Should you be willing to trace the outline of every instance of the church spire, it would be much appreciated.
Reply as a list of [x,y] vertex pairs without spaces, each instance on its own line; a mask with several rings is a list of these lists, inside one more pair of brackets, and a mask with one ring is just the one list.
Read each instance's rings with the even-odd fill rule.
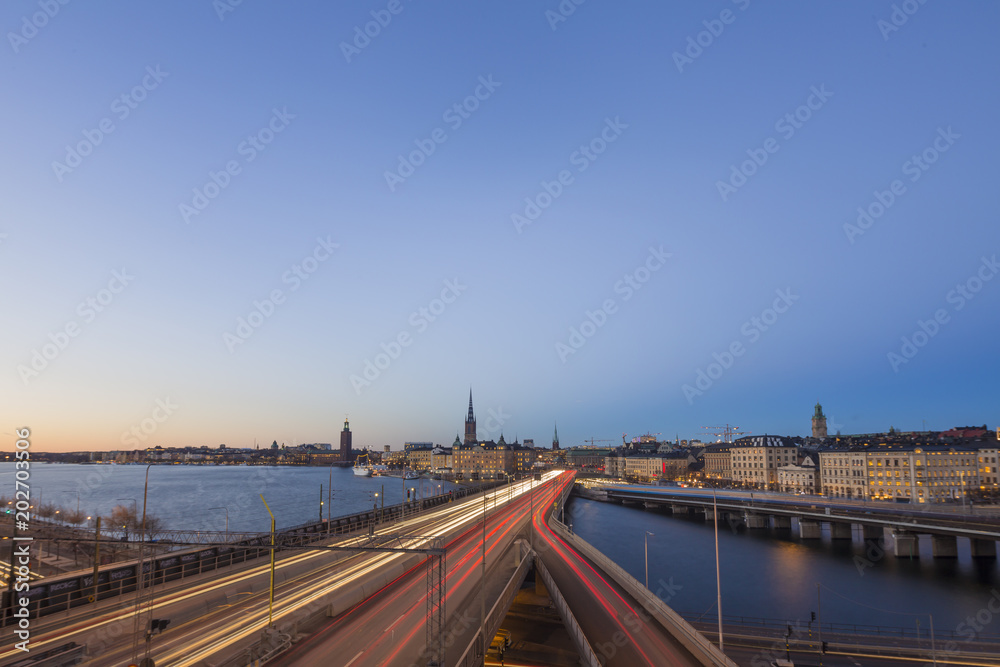
[[554,436],[552,444],[552,449],[556,450],[560,448],[558,436],[557,425],[554,424]]
[[468,413],[465,422],[465,428],[464,445],[473,445],[477,442],[476,421],[473,406],[471,386],[470,389],[469,404]]

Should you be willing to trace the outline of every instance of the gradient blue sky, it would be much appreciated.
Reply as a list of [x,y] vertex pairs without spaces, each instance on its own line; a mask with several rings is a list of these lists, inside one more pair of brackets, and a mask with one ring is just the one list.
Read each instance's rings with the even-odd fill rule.
[[[557,421],[563,446],[648,432],[705,438],[704,426],[730,422],[755,433],[805,434],[817,399],[843,433],[997,423],[999,280],[989,280],[962,309],[949,293],[1000,251],[997,190],[1000,4],[992,2],[927,2],[891,34],[879,29],[893,15],[893,2],[586,2],[554,29],[545,13],[559,2],[401,2],[402,11],[348,62],[340,46],[389,2],[245,2],[220,17],[209,0],[162,3],[69,3],[35,33],[24,28],[39,2],[11,1],[2,6],[0,141],[0,281],[4,314],[0,403],[8,429],[30,426],[37,450],[118,449],[129,428],[162,416],[143,446],[332,442],[349,413],[357,446],[452,440],[461,427],[471,384],[484,437],[490,409],[502,417],[504,434],[548,444]],[[384,174],[439,127],[448,138],[393,192]],[[253,334],[231,351],[223,336],[276,288],[286,298]],[[242,171],[188,224],[178,209],[232,159]],[[725,202],[716,185],[771,137],[780,148]],[[851,243],[844,228],[897,178],[907,188],[881,217]],[[518,230],[510,219],[565,169],[574,180],[534,222]],[[356,390],[350,379],[403,331],[413,340],[369,386]],[[576,353],[560,358],[557,345],[609,298],[617,308]],[[894,369],[887,357],[940,309],[948,319],[912,359]],[[72,172],[57,176],[53,165],[106,118],[115,127]],[[903,169],[947,128],[960,137],[914,183]],[[297,290],[282,276],[312,253],[319,237],[340,245]],[[609,118],[628,126],[582,173],[572,154],[599,135]],[[680,72],[673,57],[725,10],[732,21]],[[683,389],[736,341],[746,350],[699,396]],[[629,300],[616,284],[645,263],[652,246],[672,255]],[[475,91],[481,76],[500,84],[456,130],[443,114]],[[276,108],[295,116],[251,162],[239,144],[268,125]],[[790,137],[775,124],[823,86],[831,95]],[[746,331],[774,301],[776,290],[791,290],[798,300],[754,341]],[[439,296],[448,279],[466,287],[426,329],[410,317]],[[158,66],[166,75],[125,118],[113,103]],[[91,319],[84,306],[123,268],[135,278]],[[69,322],[80,330],[35,376],[24,371]],[[156,409],[158,399],[176,404],[169,416]]]

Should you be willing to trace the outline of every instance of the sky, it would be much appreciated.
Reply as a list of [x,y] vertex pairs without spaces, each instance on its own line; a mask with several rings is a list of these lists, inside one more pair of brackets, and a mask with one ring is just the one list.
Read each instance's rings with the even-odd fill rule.
[[0,408],[11,447],[15,428],[29,428],[36,451],[333,442],[349,416],[356,447],[423,441],[449,443],[461,432],[471,387],[482,437],[529,438],[547,446],[557,423],[562,447],[650,434],[711,440],[711,427],[729,423],[756,434],[809,435],[814,403],[822,402],[833,434],[997,424],[999,267],[997,99],[1000,82],[999,4],[987,1],[766,3],[750,0],[689,3],[380,1],[271,3],[198,0],[138,4],[11,0],[0,7],[0,86],[0,303]]

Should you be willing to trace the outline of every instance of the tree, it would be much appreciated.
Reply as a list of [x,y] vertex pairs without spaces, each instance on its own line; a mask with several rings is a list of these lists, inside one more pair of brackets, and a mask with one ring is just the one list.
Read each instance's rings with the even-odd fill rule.
[[62,518],[68,523],[74,525],[78,525],[82,523],[86,520],[86,514],[79,510],[68,510]]
[[[143,516],[141,512],[137,515],[135,510],[132,506],[118,505],[113,508],[110,516],[105,519],[110,527],[117,529],[125,529],[126,540],[129,532],[140,533],[143,528]],[[145,532],[147,541],[165,529],[162,519],[148,512],[145,516]]]
[[40,504],[36,510],[37,515],[43,518],[51,518],[55,516],[58,508],[54,504],[48,503]]

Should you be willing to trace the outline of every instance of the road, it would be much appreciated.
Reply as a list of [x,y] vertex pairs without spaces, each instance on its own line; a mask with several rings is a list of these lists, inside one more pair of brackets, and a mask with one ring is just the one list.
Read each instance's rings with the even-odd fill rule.
[[[269,565],[258,565],[230,573],[213,573],[203,578],[157,588],[151,608],[144,602],[141,626],[151,617],[172,619],[167,631],[153,637],[151,655],[159,665],[193,665],[210,657],[235,653],[256,643],[268,623]],[[279,627],[303,615],[321,615],[327,608],[348,608],[418,565],[427,557],[421,554],[308,550],[281,554],[276,565],[274,623]],[[133,660],[137,635],[133,598],[58,618],[46,617],[32,621],[31,650],[40,652],[71,640],[87,646],[92,665],[127,665]],[[427,548],[427,537],[451,539],[481,518],[482,497],[453,503],[378,530],[374,538],[383,543],[392,535],[405,534],[407,539],[392,539],[391,546]],[[528,491],[527,481],[486,494],[492,507],[494,495],[499,506],[508,498]],[[13,648],[11,629],[5,630],[0,665],[25,657]],[[331,540],[328,544],[345,546],[368,541],[367,537]],[[145,644],[138,645],[138,658],[144,657]]]
[[700,664],[694,657],[607,576],[599,571],[593,564],[564,541],[548,527],[547,518],[561,487],[572,482],[571,478],[560,483],[536,509],[532,518],[534,547],[571,609],[599,659],[611,667],[634,667],[640,665],[681,667]]
[[[324,665],[339,664],[345,667],[426,665],[428,657],[425,644],[427,610],[426,563],[408,572],[391,587],[380,592],[349,612],[332,620],[271,664],[280,665]],[[481,624],[480,587],[482,583],[483,545],[482,505],[470,508],[478,520],[447,543],[445,610],[446,615],[444,644],[447,664],[454,664],[469,644]],[[486,548],[487,572],[486,611],[490,608],[515,567],[510,547],[513,541],[527,526],[532,501],[529,492],[513,498],[509,505],[502,489],[497,497],[500,504],[495,510],[489,509],[486,525]],[[535,482],[535,496],[540,497],[542,483]]]

